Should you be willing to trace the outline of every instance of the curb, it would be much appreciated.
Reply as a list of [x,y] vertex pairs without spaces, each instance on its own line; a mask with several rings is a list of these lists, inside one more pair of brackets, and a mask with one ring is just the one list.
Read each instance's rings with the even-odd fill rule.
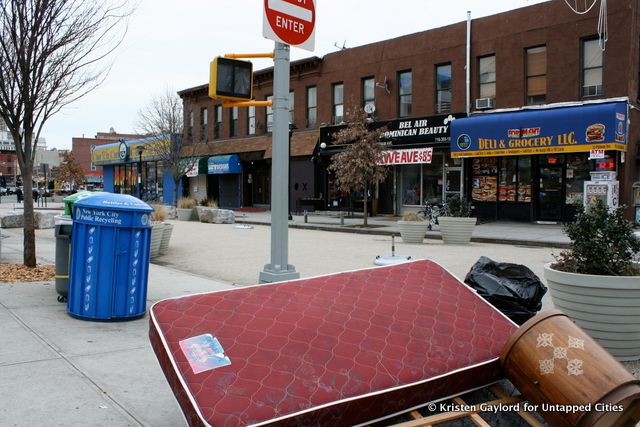
[[[348,228],[339,226],[325,225],[308,225],[290,223],[288,228],[322,231],[350,233],[357,234],[375,235],[386,236],[400,236],[400,232],[374,228],[370,229]],[[562,242],[542,241],[536,241],[517,239],[505,239],[485,237],[472,237],[470,241],[478,243],[503,244],[511,245],[554,248],[565,249],[570,248],[570,244]],[[253,225],[257,225],[270,226],[270,223],[257,221],[236,219],[236,223],[241,223]],[[428,234],[425,237],[426,239],[441,240],[440,234]]]

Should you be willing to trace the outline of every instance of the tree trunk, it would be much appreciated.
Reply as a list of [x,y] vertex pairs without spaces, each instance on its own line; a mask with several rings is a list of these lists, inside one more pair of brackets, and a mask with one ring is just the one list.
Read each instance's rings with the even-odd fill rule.
[[363,224],[365,228],[366,227],[368,226],[368,198],[368,184],[366,184],[363,193],[363,204],[364,222]]
[[31,165],[25,165],[23,172],[22,170],[23,194],[23,206],[24,228],[23,247],[24,245],[23,261],[24,265],[32,268],[36,266],[35,224],[33,197],[33,192],[32,177],[33,173]]

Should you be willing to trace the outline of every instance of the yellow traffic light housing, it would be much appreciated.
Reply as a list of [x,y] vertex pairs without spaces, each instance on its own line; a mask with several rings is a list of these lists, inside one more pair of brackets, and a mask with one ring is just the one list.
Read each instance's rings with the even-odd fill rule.
[[251,61],[245,61],[223,57],[216,57],[210,64],[209,97],[220,100],[241,101],[247,101],[252,99],[253,77]]

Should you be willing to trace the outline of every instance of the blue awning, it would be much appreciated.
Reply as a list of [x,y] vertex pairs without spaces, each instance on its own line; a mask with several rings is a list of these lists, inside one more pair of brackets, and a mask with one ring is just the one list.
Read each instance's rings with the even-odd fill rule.
[[589,151],[595,149],[626,151],[627,129],[627,101],[616,101],[550,108],[524,109],[519,111],[487,113],[454,120],[451,125],[451,157],[476,157]]
[[209,157],[208,162],[208,174],[221,174],[238,173],[242,173],[242,166],[239,158],[237,154],[230,155]]

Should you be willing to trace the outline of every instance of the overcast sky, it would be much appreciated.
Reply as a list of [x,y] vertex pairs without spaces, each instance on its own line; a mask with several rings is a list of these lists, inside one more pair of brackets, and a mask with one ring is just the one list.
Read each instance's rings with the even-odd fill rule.
[[[150,98],[168,88],[175,91],[208,83],[208,63],[216,56],[228,53],[247,53],[273,51],[273,42],[262,37],[263,0],[139,0],[139,5],[129,23],[129,30],[123,43],[112,58],[113,67],[104,85],[51,118],[45,126],[42,136],[46,138],[48,148],[71,148],[71,137],[94,137],[97,132],[107,132],[113,127],[118,133],[136,133],[137,111],[149,102]],[[471,11],[472,19],[542,2],[547,0],[402,0],[386,1],[378,0],[316,0],[316,36],[315,51],[311,52],[292,47],[291,60],[315,55],[321,57],[338,49],[335,45],[352,47],[439,27],[466,20],[466,12]],[[272,60],[254,60],[254,70],[273,66]]]

